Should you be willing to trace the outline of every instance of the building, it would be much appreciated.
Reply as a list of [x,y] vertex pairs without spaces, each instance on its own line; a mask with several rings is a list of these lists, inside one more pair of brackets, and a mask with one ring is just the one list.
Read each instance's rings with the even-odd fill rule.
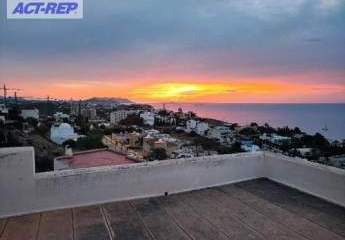
[[154,147],[154,143],[156,142],[156,138],[152,137],[154,136],[148,135],[143,138],[143,143],[142,150],[144,159],[145,158],[149,157],[149,156],[151,153]]
[[189,132],[195,131],[197,125],[197,121],[193,119],[189,119],[191,120],[186,121],[186,132],[191,133]]
[[177,121],[175,117],[171,114],[167,115],[157,115],[156,118],[157,123],[165,125],[176,125]]
[[0,113],[4,114],[8,114],[8,108],[4,105],[6,104],[0,104]]
[[4,122],[6,121],[6,117],[8,114],[8,110],[4,104],[0,104],[0,123],[1,121]]
[[128,139],[129,147],[134,148],[140,148],[142,144],[142,136],[140,133],[136,132],[133,132],[128,134]]
[[127,116],[131,114],[135,114],[137,112],[134,110],[119,110],[117,111],[111,112],[110,116],[110,120],[111,124],[116,125],[118,125],[120,122],[121,121],[127,118]]
[[311,156],[313,152],[313,148],[297,148],[296,150],[298,154],[299,152],[300,156],[305,157]]
[[107,146],[111,149],[117,152],[124,153],[122,154],[127,154],[129,145],[129,138],[127,133],[112,133],[112,135],[110,136],[104,136],[102,140],[103,144]]
[[282,145],[286,143],[290,143],[291,142],[291,138],[289,137],[282,136],[274,134],[271,137],[271,143],[278,145]]
[[212,139],[216,139],[219,143],[224,144],[231,144],[233,141],[233,134],[229,126],[214,126],[209,129],[207,133],[207,137]]
[[264,134],[260,136],[260,139],[264,141],[269,142],[276,145],[281,145],[292,142],[290,137],[281,136],[276,134],[268,135],[265,132]]
[[169,158],[175,158],[177,154],[176,153],[179,147],[179,143],[178,143],[177,139],[169,137],[160,138],[156,138],[150,135],[149,135],[143,138],[143,157],[145,158],[149,157],[152,151],[156,149],[164,149],[166,153]]
[[70,124],[66,123],[62,123],[60,124],[55,124],[51,127],[50,132],[50,137],[51,141],[55,143],[60,145],[64,143],[65,141],[70,140],[75,140],[75,141],[80,137],[76,132],[75,134],[74,129]]
[[193,131],[199,135],[204,136],[205,136],[209,128],[209,127],[208,123],[192,119],[191,119],[187,121],[186,122],[186,132],[188,132],[189,133]]
[[127,159],[125,155],[122,155],[106,149],[97,149],[93,150],[85,151],[75,153],[60,157],[54,158],[54,171],[70,169],[86,168],[104,166],[110,166],[127,164],[131,164],[135,163],[133,160]]
[[144,112],[140,114],[141,119],[142,118],[145,125],[154,126],[155,120],[155,116],[154,112]]
[[175,153],[179,148],[181,144],[179,140],[173,138],[168,134],[164,134],[159,132],[158,130],[150,129],[151,130],[146,130],[143,135],[144,135],[143,139],[142,140],[142,154],[144,158],[146,158],[150,156],[151,152],[155,149],[159,148],[163,148],[166,152],[169,158],[173,158],[177,155]]
[[209,126],[208,123],[204,122],[198,122],[195,130],[196,133],[202,136],[205,136],[208,130],[209,130]]
[[97,118],[97,112],[96,108],[85,108],[81,110],[81,115],[85,118],[89,119],[90,120],[96,120]]
[[345,154],[341,154],[343,155],[338,155],[329,157],[329,161],[332,165],[333,166],[340,168],[341,168],[345,169]]
[[25,109],[21,110],[21,117],[25,118],[23,119],[33,118],[37,120],[39,119],[39,110],[37,109]]
[[61,121],[70,119],[70,115],[68,114],[66,114],[61,112],[57,112],[53,115],[56,122],[57,120],[58,122]]
[[241,149],[246,152],[255,152],[260,151],[260,147],[254,144],[250,141],[241,141]]
[[77,102],[73,102],[71,103],[71,107],[70,111],[71,115],[78,116],[81,114],[81,108],[82,110],[81,101]]

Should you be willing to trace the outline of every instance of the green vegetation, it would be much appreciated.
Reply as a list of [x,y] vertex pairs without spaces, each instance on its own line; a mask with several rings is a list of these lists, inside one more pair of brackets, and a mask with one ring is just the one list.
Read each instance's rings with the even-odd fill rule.
[[68,140],[63,143],[64,146],[68,145],[77,150],[78,151],[89,150],[99,148],[103,148],[104,146],[102,142],[103,134],[99,133],[90,133],[90,134],[84,137],[79,138],[77,141],[69,140]]
[[222,145],[215,140],[213,139],[209,139],[209,138],[197,135],[193,137],[195,138],[194,139],[193,144],[198,147],[199,146],[201,146],[204,150],[209,151],[215,151],[220,154],[228,154],[242,152],[244,151],[241,148],[240,143],[234,143],[231,147]]
[[150,161],[155,160],[166,160],[168,157],[165,149],[161,148],[159,148],[152,150],[152,151],[149,157],[149,159]]
[[135,114],[132,114],[128,115],[126,119],[120,121],[120,125],[131,126],[135,125],[137,126],[141,126],[145,125],[143,123],[143,119],[139,116]]

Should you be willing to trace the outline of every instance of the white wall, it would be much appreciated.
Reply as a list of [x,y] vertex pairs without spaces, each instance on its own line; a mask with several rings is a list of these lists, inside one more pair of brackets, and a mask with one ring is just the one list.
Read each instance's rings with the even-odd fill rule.
[[33,118],[38,120],[39,118],[39,110],[37,109],[25,109],[21,110],[21,116],[25,119],[29,118]]
[[326,200],[345,207],[345,170],[329,166],[319,164],[311,162],[305,159],[288,157],[280,154],[265,152],[265,157],[264,168],[266,177],[270,179],[281,183]]
[[105,202],[162,195],[166,192],[173,193],[208,187],[262,177],[266,177],[321,197],[332,202],[345,206],[345,171],[285,157],[280,155],[260,152],[173,160],[126,165],[101,167],[34,174],[33,157],[33,148],[0,148],[0,217],[16,215],[40,211],[101,203]]
[[[263,158],[261,154],[240,154],[201,158],[160,161],[118,166],[110,166],[85,169],[79,169],[33,174],[33,148],[16,148],[17,153],[10,156],[6,155],[7,149],[0,149],[0,156],[6,154],[0,159],[1,165],[1,182],[0,189],[2,193],[0,197],[0,217],[15,215],[39,211],[100,203],[112,201],[162,195],[166,192],[173,193],[225,184],[250,179],[262,177],[261,169]],[[23,180],[13,182],[12,179],[19,179]],[[17,162],[23,163],[17,166]]]

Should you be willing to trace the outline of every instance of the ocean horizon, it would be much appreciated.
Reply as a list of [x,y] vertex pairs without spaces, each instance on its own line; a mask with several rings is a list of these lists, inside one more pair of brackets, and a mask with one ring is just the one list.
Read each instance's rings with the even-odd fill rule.
[[[297,127],[309,134],[320,133],[330,140],[338,140],[345,139],[345,103],[164,103],[167,109],[176,111],[181,107],[185,111],[193,111],[200,117],[216,119],[231,123],[237,123],[241,125],[245,125],[254,122],[261,124],[267,123],[274,127],[282,127],[287,126],[291,128]],[[152,105],[157,108],[162,108],[163,103],[152,103]],[[325,131],[325,126],[329,130]]]

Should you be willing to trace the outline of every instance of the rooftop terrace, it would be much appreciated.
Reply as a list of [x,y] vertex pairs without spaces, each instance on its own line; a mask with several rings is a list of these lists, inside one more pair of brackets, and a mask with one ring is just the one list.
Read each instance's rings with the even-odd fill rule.
[[135,162],[129,159],[124,155],[119,154],[109,150],[100,149],[98,150],[87,151],[76,153],[72,156],[65,156],[59,157],[54,160],[54,169],[58,170],[69,169],[86,168],[102,166],[117,165],[130,164]]
[[264,178],[184,193],[170,195],[166,197],[145,198],[138,200],[115,202],[87,207],[73,208],[0,219],[0,240],[7,240],[37,240],[58,239],[69,240],[86,239],[90,240],[95,239],[196,239],[200,240],[219,239],[287,239],[300,240],[304,239],[317,240],[330,240],[345,239],[345,209],[320,199]]

